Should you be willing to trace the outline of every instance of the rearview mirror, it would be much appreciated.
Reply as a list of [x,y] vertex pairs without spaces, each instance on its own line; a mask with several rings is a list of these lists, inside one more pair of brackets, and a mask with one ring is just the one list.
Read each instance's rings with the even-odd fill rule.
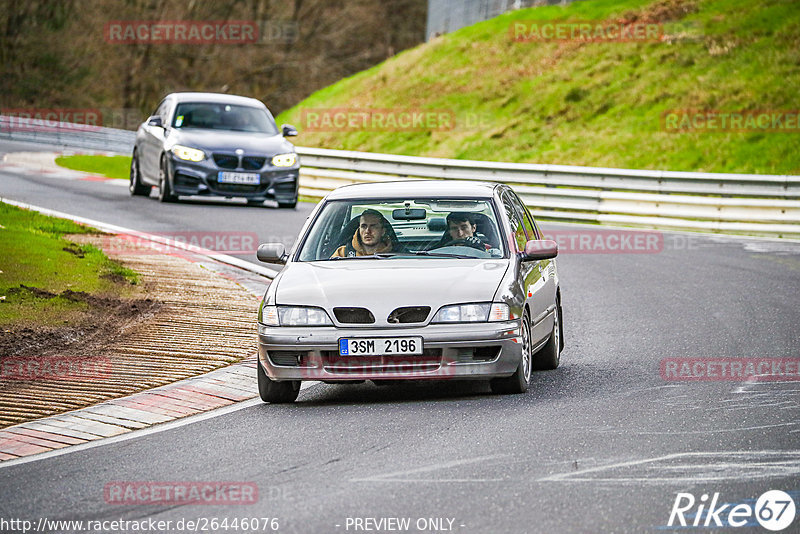
[[287,255],[285,250],[285,246],[281,243],[267,243],[259,245],[256,255],[258,260],[265,263],[280,264],[285,264],[287,259]]
[[394,220],[422,220],[426,218],[426,210],[422,208],[402,208],[398,209],[393,209],[392,216]]
[[163,129],[163,122],[161,116],[155,115],[148,118],[147,124],[151,126],[162,127]]
[[549,259],[555,258],[558,253],[558,244],[552,240],[528,240],[525,246],[525,250],[523,254],[523,261],[531,261]]
[[297,136],[298,132],[294,126],[287,124],[283,124],[282,127],[282,133],[284,137]]

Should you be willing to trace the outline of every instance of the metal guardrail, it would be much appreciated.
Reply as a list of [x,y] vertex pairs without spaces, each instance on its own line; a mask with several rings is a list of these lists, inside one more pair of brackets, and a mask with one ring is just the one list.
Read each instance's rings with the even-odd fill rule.
[[0,139],[7,139],[15,141],[45,143],[59,146],[113,152],[123,154],[130,154],[135,140],[135,132],[111,128],[61,122],[44,122],[0,115]]
[[[301,194],[319,198],[341,185],[359,182],[376,182],[403,179],[457,179],[501,182],[511,184],[537,218],[659,228],[682,229],[800,238],[800,175],[762,175],[635,170],[552,165],[473,161],[380,154],[301,147],[296,147],[301,159]],[[45,128],[31,129],[12,128],[7,117],[0,116],[0,138],[119,153],[130,154],[136,135],[131,131],[62,123]]]
[[301,179],[304,194],[319,196],[343,184],[358,182],[376,182],[401,179],[457,179],[501,182],[511,184],[537,218],[662,228],[685,229],[789,237],[800,237],[800,176],[705,173],[600,168],[572,166],[473,161],[392,155],[298,147],[302,162]]

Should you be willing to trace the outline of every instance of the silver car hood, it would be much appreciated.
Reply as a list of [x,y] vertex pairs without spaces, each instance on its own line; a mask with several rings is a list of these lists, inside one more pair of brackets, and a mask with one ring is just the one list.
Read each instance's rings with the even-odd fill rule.
[[491,301],[509,265],[509,259],[488,260],[484,259],[396,259],[347,259],[324,262],[292,262],[285,267],[277,282],[275,302],[280,305],[307,305],[323,307],[330,312],[334,306],[368,308],[376,318],[375,326],[390,324],[385,320],[395,308],[403,306],[430,306],[435,313],[441,305]]

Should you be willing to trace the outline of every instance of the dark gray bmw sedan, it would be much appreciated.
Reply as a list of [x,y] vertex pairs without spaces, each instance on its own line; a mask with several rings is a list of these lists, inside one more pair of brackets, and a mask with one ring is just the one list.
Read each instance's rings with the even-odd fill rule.
[[294,208],[298,200],[299,161],[293,145],[285,138],[297,135],[295,128],[286,124],[279,130],[272,115],[264,104],[256,99],[226,94],[185,92],[170,94],[163,99],[154,113],[138,129],[132,156],[129,189],[132,195],[149,195],[153,185],[159,188],[159,200],[163,202],[177,201],[179,195],[197,195],[245,198],[251,204],[262,203],[268,199],[277,201],[279,207]]

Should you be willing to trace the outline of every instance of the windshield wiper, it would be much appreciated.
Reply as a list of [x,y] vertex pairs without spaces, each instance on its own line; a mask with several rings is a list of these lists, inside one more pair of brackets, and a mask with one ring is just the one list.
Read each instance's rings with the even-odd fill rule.
[[426,251],[418,251],[414,252],[410,252],[407,254],[435,257],[446,257],[450,258],[471,259],[479,259],[472,256],[465,255],[461,254],[443,253],[439,253]]
[[440,253],[424,251],[417,251],[413,252],[409,251],[407,252],[395,252],[377,253],[369,255],[359,256],[331,257],[330,260],[357,259],[384,259],[401,256],[422,256],[447,258],[470,259],[481,259],[474,256],[460,254],[444,253]]
[[399,255],[402,253],[387,252],[385,253],[377,253],[368,255],[356,256],[343,256],[345,257],[337,256],[329,258],[329,260],[358,259],[384,259],[394,257]]

